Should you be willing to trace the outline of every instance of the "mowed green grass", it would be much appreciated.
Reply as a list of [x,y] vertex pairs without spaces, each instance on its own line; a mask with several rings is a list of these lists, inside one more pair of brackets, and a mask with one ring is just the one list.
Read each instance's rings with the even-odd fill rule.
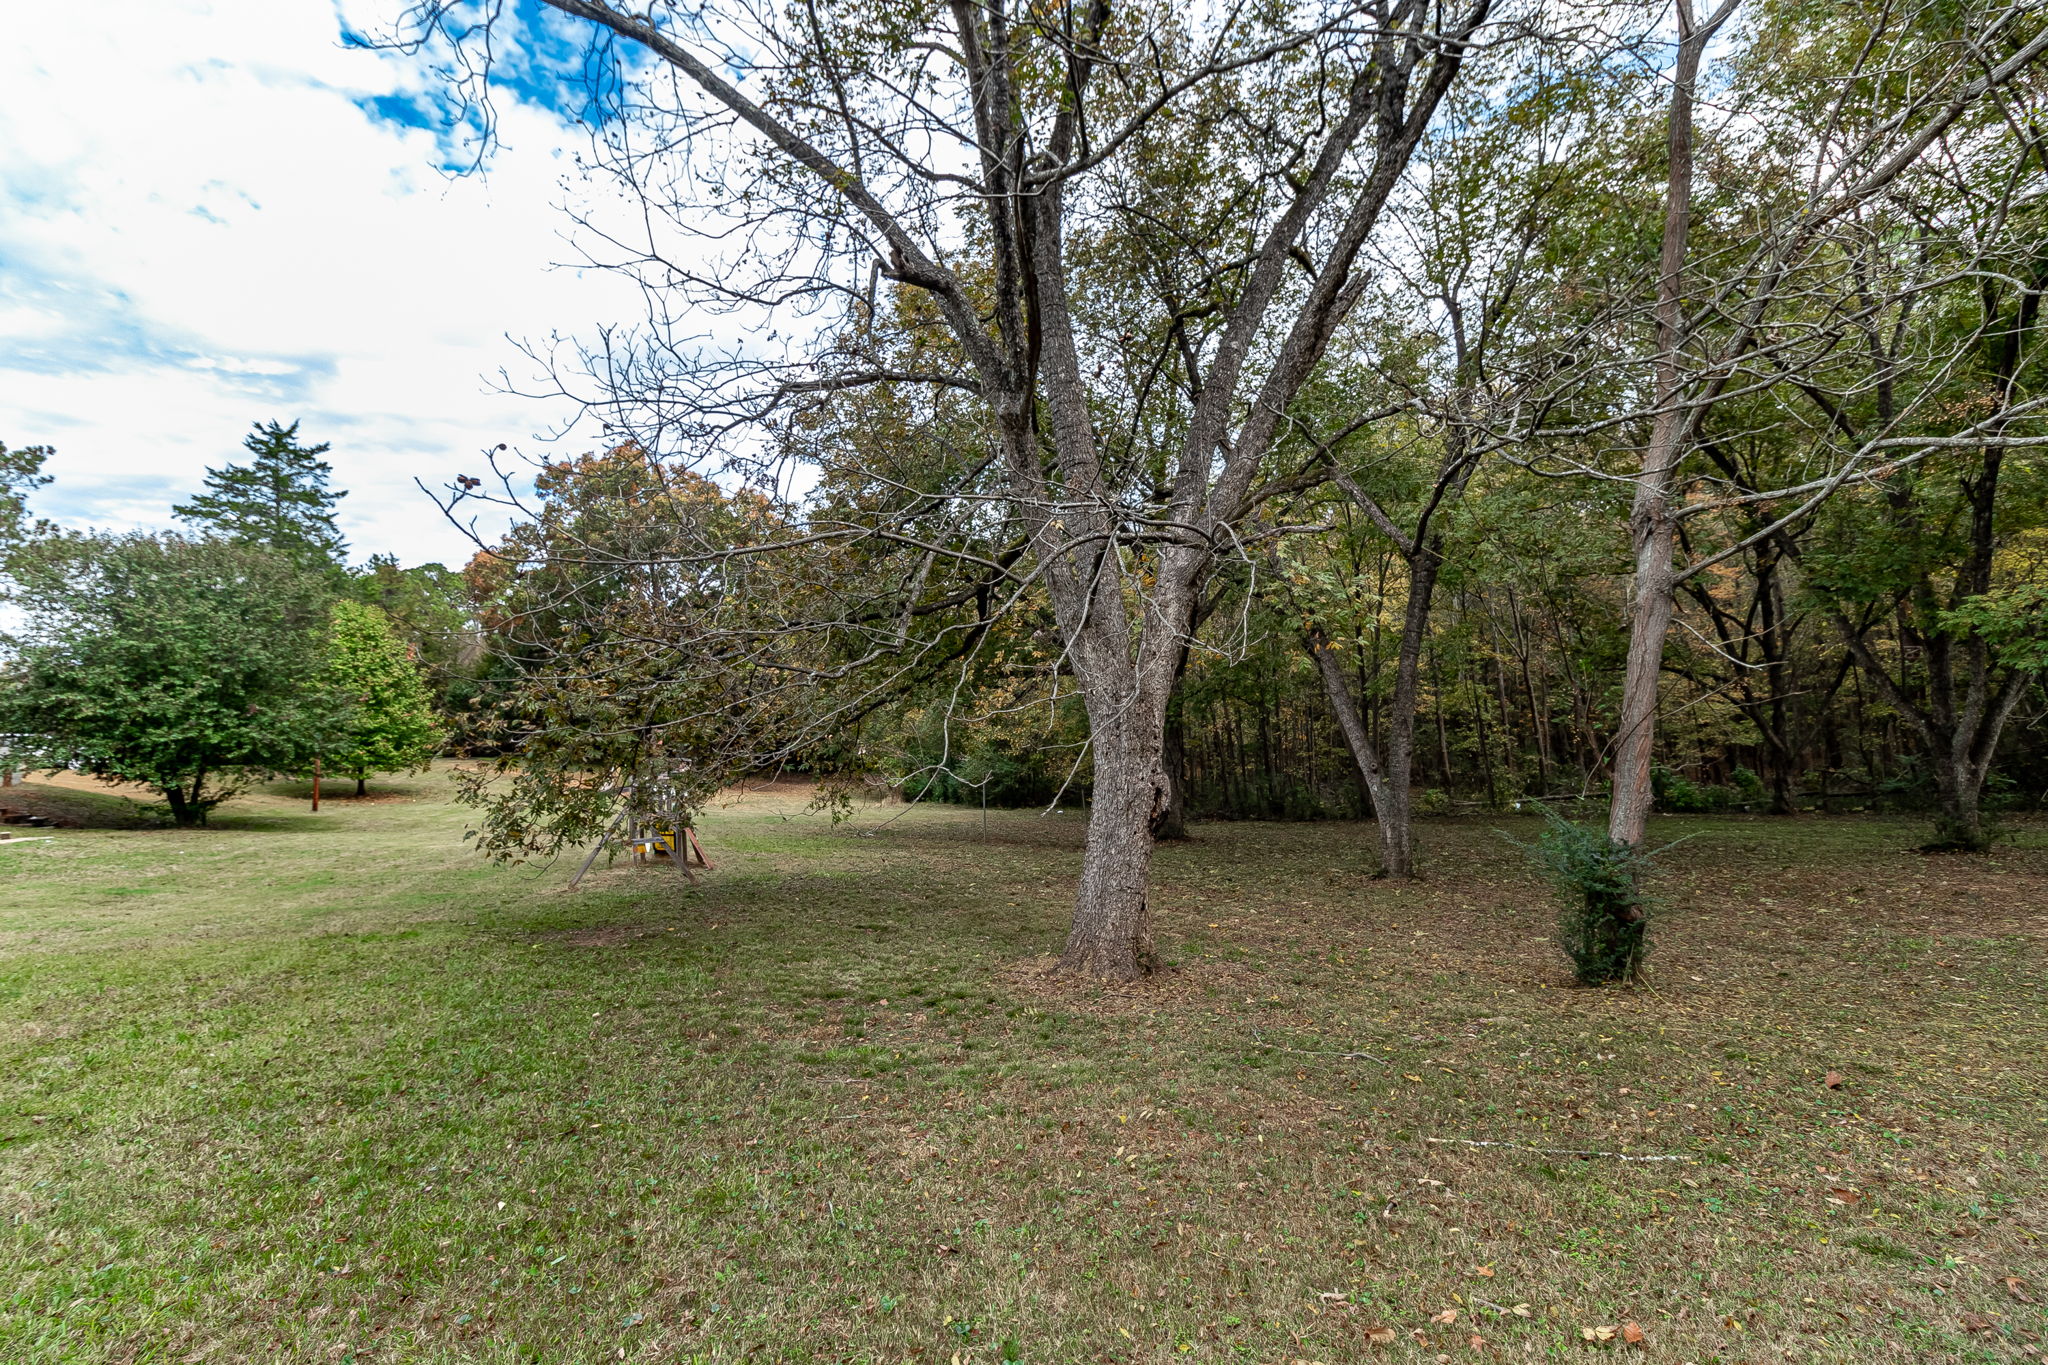
[[1671,1361],[2015,1362],[2048,1352],[2048,1010],[2043,987],[2048,840],[2038,828],[1984,858],[1917,856],[1918,824],[1879,818],[1662,821],[1657,834],[1696,833],[1671,858],[1649,989],[1575,991],[1548,940],[1550,903],[1496,828],[1529,837],[1530,821],[1473,819],[1424,830],[1429,882],[1408,889],[1371,881],[1367,827],[1214,823],[1159,855],[1155,888],[1166,975],[1120,992],[1047,979],[1078,861],[1078,816],[918,807],[868,806],[837,828],[785,788],[707,814],[702,829],[718,870],[692,890],[669,869],[617,867],[565,895],[570,867],[496,869],[465,849],[463,814],[440,776],[378,785],[405,800],[333,801],[316,817],[283,788],[224,809],[212,830],[64,831],[58,842],[0,848],[0,1361],[655,1362]]

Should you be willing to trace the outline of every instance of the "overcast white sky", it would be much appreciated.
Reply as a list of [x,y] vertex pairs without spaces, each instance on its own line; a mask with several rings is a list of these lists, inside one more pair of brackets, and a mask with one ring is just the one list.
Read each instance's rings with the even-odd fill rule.
[[[0,442],[57,448],[35,510],[73,525],[167,526],[171,504],[199,488],[205,467],[239,459],[241,439],[258,420],[301,421],[305,439],[328,442],[354,559],[385,551],[408,563],[464,560],[468,546],[413,484],[484,472],[478,451],[501,441],[525,447],[562,412],[490,391],[489,377],[520,359],[505,335],[586,334],[600,321],[630,319],[636,307],[614,278],[549,267],[569,258],[559,182],[583,136],[548,109],[504,97],[502,150],[485,179],[444,177],[435,133],[371,112],[376,96],[414,97],[428,82],[420,62],[342,48],[335,0],[101,0],[88,18],[67,6],[13,6],[0,63]],[[351,15],[398,7],[351,0]]]

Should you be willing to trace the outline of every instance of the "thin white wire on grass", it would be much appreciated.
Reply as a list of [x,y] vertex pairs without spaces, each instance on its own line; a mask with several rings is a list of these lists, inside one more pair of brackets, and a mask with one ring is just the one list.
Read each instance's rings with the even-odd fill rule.
[[1698,1158],[1685,1154],[1633,1154],[1585,1149],[1560,1149],[1535,1147],[1511,1142],[1454,1138],[1425,1138],[1428,1143],[1443,1145],[1459,1145],[1513,1149],[1540,1154],[1567,1155],[1585,1157],[1598,1157],[1639,1162],[1693,1161]]
[[1251,1031],[1257,1045],[1265,1048],[1302,1055],[1335,1057],[1341,1060],[1349,1060],[1360,1059],[1373,1061],[1385,1067],[1392,1066],[1388,1060],[1370,1052],[1359,1051],[1310,1050],[1289,1047],[1265,1041],[1259,1031],[1255,1029]]

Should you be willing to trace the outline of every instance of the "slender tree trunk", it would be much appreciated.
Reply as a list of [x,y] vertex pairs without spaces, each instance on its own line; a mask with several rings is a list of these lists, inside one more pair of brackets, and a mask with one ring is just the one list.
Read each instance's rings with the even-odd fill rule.
[[1167,782],[1168,795],[1166,803],[1152,826],[1152,837],[1158,842],[1187,840],[1187,761],[1186,734],[1180,686],[1177,684],[1168,705],[1164,734],[1162,766]]
[[362,797],[366,795],[366,777],[362,775],[358,775],[356,779],[356,789],[355,796]]
[[1412,853],[1406,802],[1400,800],[1382,768],[1378,752],[1345,677],[1341,659],[1321,630],[1311,630],[1306,641],[1323,683],[1326,698],[1368,793],[1381,843],[1382,876],[1406,878],[1411,875]]
[[1674,610],[1676,524],[1671,515],[1670,496],[1692,418],[1681,406],[1682,273],[1685,265],[1692,186],[1692,105],[1699,64],[1712,27],[1695,28],[1690,0],[1678,0],[1680,39],[1669,112],[1667,200],[1656,307],[1657,354],[1653,372],[1654,415],[1651,434],[1641,460],[1630,522],[1635,558],[1629,617],[1630,634],[1616,746],[1609,823],[1610,838],[1636,846],[1643,841],[1652,804],[1651,782],[1662,657]]
[[1433,649],[1430,653],[1430,666],[1433,688],[1433,714],[1438,746],[1444,793],[1448,797],[1454,794],[1452,762],[1448,739],[1448,729],[1445,712],[1446,697],[1442,681],[1440,656]]
[[[1387,715],[1386,780],[1387,796],[1378,813],[1382,845],[1383,875],[1395,881],[1414,878],[1413,791],[1422,655],[1432,612],[1434,590],[1441,565],[1441,547],[1431,544],[1410,562],[1410,578],[1394,682]],[[1439,739],[1445,745],[1446,792],[1449,788],[1447,736],[1443,732],[1439,713]]]

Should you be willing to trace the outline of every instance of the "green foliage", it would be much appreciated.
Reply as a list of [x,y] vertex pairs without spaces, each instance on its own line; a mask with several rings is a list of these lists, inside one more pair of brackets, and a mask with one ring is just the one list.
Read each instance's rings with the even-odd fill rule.
[[484,661],[470,596],[470,586],[463,573],[435,562],[403,568],[392,555],[376,555],[350,573],[348,595],[382,610],[396,635],[408,646],[438,707],[445,715],[459,709],[459,701],[473,689]]
[[331,466],[318,458],[329,450],[327,443],[305,447],[298,440],[298,422],[286,427],[274,421],[259,425],[243,442],[253,459],[250,464],[207,469],[205,492],[173,508],[175,517],[229,540],[268,547],[307,567],[339,568],[347,545],[334,522],[334,507],[346,493],[327,489]]
[[1074,749],[1034,749],[1014,753],[1002,739],[953,757],[943,768],[928,767],[904,782],[904,797],[999,808],[1045,806],[1057,798],[1078,802],[1088,796],[1089,784],[1084,780],[1069,783],[1066,779],[1074,766]]
[[266,775],[303,770],[335,733],[337,716],[329,691],[320,686],[328,602],[322,579],[270,550],[213,539],[136,534],[60,537],[16,556],[28,617],[16,659],[0,682],[0,730],[19,736],[9,744],[29,766],[81,770],[109,781],[145,784],[160,791],[179,824],[204,824],[209,810]]
[[[804,686],[794,644],[804,638],[780,617],[800,600],[770,563],[722,555],[776,528],[772,512],[757,494],[730,495],[707,479],[661,465],[629,445],[545,466],[535,483],[543,503],[534,521],[516,526],[495,551],[477,556],[466,571],[494,657],[464,725],[466,743],[498,759],[463,775],[460,798],[478,810],[473,836],[483,851],[505,861],[550,857],[600,837],[625,803],[688,817],[721,787],[748,773],[777,768],[797,755],[774,751],[791,711],[811,706],[820,690]],[[727,629],[726,612],[744,619],[745,629]]]
[[1558,945],[1571,961],[1578,984],[1593,986],[1639,979],[1648,945],[1647,932],[1653,901],[1640,890],[1640,882],[1655,866],[1653,854],[1611,837],[1601,830],[1571,822],[1545,807],[1544,816],[1549,827],[1529,851],[1561,899],[1558,927]]
[[[1652,771],[1652,787],[1655,809],[1666,813],[1683,814],[1711,813],[1726,810],[1735,802],[1736,794],[1729,788],[1707,783],[1697,783],[1666,767],[1659,765]],[[1751,772],[1750,777],[1761,792],[1761,784]]]
[[13,545],[39,528],[28,520],[26,501],[28,493],[51,482],[50,476],[42,472],[44,464],[53,451],[47,446],[10,447],[0,441],[0,553],[4,553]]
[[443,735],[425,682],[408,645],[397,637],[386,614],[375,606],[344,599],[333,604],[327,681],[346,717],[336,743],[321,755],[334,771],[364,780],[370,773],[422,770],[438,751]]
[[2004,666],[2023,672],[2048,672],[2048,585],[2038,581],[2017,584],[2000,590],[1966,598],[1953,609],[1940,613],[1941,626],[1955,635],[1974,635],[1984,641]]

